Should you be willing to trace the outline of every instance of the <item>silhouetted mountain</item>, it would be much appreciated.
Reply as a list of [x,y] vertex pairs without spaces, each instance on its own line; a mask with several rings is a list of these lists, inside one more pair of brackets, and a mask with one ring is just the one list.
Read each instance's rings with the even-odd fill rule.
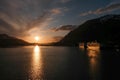
[[0,34],[0,47],[14,46],[19,46],[28,45],[29,43],[23,40],[13,37],[9,36],[6,34]]
[[77,28],[66,35],[57,45],[60,45],[73,46],[79,43],[80,42],[85,42],[85,41],[89,42],[93,41],[97,41],[101,43],[105,43],[108,44],[106,43],[119,44],[120,46],[120,15],[106,15],[99,18],[90,20],[89,20],[84,23]]

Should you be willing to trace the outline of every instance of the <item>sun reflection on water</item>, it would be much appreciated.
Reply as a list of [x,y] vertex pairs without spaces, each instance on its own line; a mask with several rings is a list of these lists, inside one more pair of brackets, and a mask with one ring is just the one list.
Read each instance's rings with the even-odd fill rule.
[[35,46],[34,49],[34,57],[35,63],[38,63],[40,56],[40,50],[39,46]]
[[42,78],[42,65],[41,52],[40,47],[36,45],[34,48],[32,58],[32,62],[31,75],[30,80],[41,80]]

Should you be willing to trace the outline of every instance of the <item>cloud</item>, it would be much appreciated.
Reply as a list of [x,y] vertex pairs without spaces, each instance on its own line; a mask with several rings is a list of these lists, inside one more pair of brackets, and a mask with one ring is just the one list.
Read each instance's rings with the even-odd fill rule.
[[44,13],[32,21],[27,25],[29,27],[27,28],[32,28],[37,27],[47,21],[47,19],[48,19],[52,20],[50,18],[50,14],[47,12]]
[[12,25],[5,21],[1,19],[0,20],[0,34],[5,34],[3,33],[11,35],[19,37],[18,36],[20,37],[25,36],[29,36],[29,33],[28,35],[27,30],[22,31],[20,30],[15,30],[17,29],[12,26]]
[[52,16],[52,13],[48,11],[51,10],[51,5],[54,0],[10,0],[12,1],[6,0],[0,0],[0,33],[6,33],[11,34],[17,36],[22,36],[27,35],[29,34],[29,30],[33,29],[34,28],[38,28],[43,26],[51,21],[52,21],[51,14]]
[[81,13],[80,16],[84,16],[92,14],[100,14],[104,13],[109,12],[120,9],[120,3],[113,3],[103,8],[99,8],[93,11],[89,11],[84,13]]
[[62,13],[62,9],[60,8],[53,8],[55,9],[51,9],[50,12],[53,14],[58,15],[56,14],[61,14]]
[[56,31],[71,31],[75,29],[76,28],[78,27],[75,25],[65,25],[63,26],[62,26],[58,28],[54,28],[51,30]]
[[62,3],[66,3],[72,0],[61,0]]
[[51,13],[49,14],[56,15],[63,14],[65,12],[69,11],[69,9],[65,7],[61,8],[54,8],[49,11]]
[[6,32],[6,33],[10,32],[14,29],[10,24],[5,21],[1,19],[0,20],[0,32]]

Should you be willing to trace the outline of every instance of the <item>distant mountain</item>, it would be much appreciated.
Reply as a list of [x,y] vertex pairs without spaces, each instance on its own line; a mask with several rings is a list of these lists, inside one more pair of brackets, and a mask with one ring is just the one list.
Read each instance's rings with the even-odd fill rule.
[[0,47],[14,46],[19,46],[28,45],[29,43],[23,40],[13,37],[9,36],[6,34],[0,34]]
[[79,42],[85,42],[85,41],[89,42],[93,41],[97,41],[101,43],[107,43],[105,44],[109,43],[118,44],[120,45],[120,15],[104,15],[106,16],[102,16],[102,17],[90,20],[87,21],[74,30],[67,34],[57,45],[61,45],[70,46],[78,45]]

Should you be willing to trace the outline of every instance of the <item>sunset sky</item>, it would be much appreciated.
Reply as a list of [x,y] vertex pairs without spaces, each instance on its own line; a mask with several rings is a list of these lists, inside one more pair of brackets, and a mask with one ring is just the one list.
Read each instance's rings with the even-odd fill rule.
[[99,17],[106,14],[120,14],[120,0],[0,0],[0,34],[6,33],[6,34],[20,38],[30,42],[34,42],[34,38],[35,36],[39,36],[40,40],[38,41],[41,43],[46,43],[59,40],[60,39],[66,35],[69,32],[77,27],[77,25],[79,25],[86,21],[87,20]]

